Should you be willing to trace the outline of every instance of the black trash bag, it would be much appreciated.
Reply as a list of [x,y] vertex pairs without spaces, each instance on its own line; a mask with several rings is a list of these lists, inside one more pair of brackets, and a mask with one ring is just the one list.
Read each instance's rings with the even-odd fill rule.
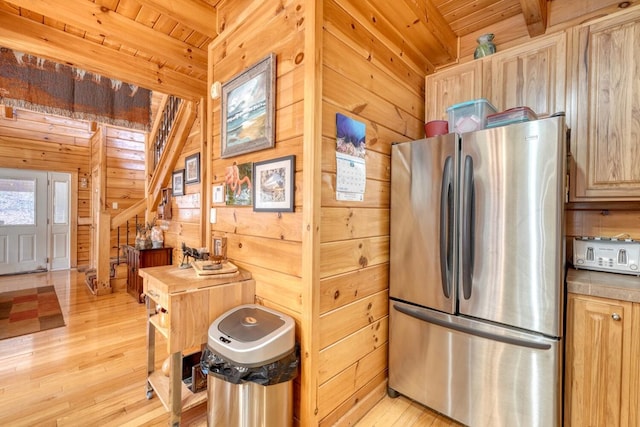
[[208,375],[212,375],[218,378],[234,384],[240,384],[248,382],[252,382],[266,386],[284,382],[297,378],[299,361],[297,346],[292,351],[274,362],[255,367],[247,367],[227,359],[213,352],[207,347],[202,355],[200,364],[203,374]]

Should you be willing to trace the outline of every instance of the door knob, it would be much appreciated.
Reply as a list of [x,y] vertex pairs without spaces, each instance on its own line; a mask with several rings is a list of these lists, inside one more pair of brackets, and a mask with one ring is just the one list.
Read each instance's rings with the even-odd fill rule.
[[611,316],[614,321],[619,321],[621,320],[621,316],[617,313],[613,313]]

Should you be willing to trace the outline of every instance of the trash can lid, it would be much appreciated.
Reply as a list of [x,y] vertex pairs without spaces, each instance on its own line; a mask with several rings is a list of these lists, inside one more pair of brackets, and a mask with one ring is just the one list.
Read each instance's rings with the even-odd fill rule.
[[273,362],[291,351],[295,345],[295,333],[294,322],[292,318],[269,308],[254,304],[247,304],[231,309],[216,319],[211,325],[208,331],[208,345],[212,351],[236,363],[248,366],[257,366]]
[[268,335],[280,327],[285,323],[281,316],[273,314],[254,306],[241,307],[224,317],[220,322],[218,327],[220,332],[241,342],[247,342],[256,341]]

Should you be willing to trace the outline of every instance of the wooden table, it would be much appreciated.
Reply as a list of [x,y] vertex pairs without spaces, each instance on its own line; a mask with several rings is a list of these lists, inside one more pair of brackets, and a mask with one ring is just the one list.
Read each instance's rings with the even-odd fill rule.
[[[202,347],[207,343],[209,326],[217,318],[225,312],[239,305],[253,303],[255,299],[255,283],[249,272],[241,269],[234,275],[225,275],[221,278],[214,275],[199,276],[193,268],[184,269],[171,265],[139,269],[139,273],[142,277],[148,317],[147,328],[148,377],[147,384],[147,398],[152,398],[154,390],[167,410],[171,412],[171,425],[178,427],[182,410],[188,409],[206,401],[206,391],[193,393],[182,383],[182,351],[194,347]],[[155,334],[156,330],[166,339],[168,352],[171,358],[171,368],[169,378],[161,372],[155,371]],[[161,327],[157,308],[158,304],[167,310],[167,321]]]

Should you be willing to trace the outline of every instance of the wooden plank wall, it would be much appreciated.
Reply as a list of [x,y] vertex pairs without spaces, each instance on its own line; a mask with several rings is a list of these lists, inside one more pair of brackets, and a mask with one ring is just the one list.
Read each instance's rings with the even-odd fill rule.
[[[107,210],[113,217],[121,211],[126,209],[145,197],[145,133],[138,131],[110,126],[104,126],[104,142],[106,146],[106,193],[105,198]],[[118,229],[111,230],[111,257],[116,257],[123,244],[135,244],[136,226],[136,217]],[[137,218],[139,224],[144,224],[144,215]],[[122,258],[123,254],[120,250],[121,261],[127,261]],[[118,205],[114,209],[114,203]]]
[[[390,169],[390,148],[392,143],[420,138],[423,134],[424,114],[424,71],[400,55],[401,49],[387,44],[385,38],[368,19],[359,16],[353,2],[338,0],[324,0],[323,66],[323,126],[321,239],[320,256],[320,345],[318,402],[320,425],[333,425],[361,402],[371,402],[364,397],[375,391],[380,394],[387,377]],[[335,195],[336,169],[335,151],[336,142],[336,112],[365,123],[366,129],[366,190],[363,202],[338,202]],[[353,421],[347,417],[340,422],[347,424]]]
[[158,224],[164,231],[164,245],[173,248],[173,255],[172,260],[174,265],[179,265],[183,260],[181,247],[182,243],[190,247],[198,248],[203,247],[208,247],[207,242],[203,242],[201,236],[201,208],[203,201],[203,188],[210,188],[203,184],[204,177],[202,164],[203,160],[202,145],[204,135],[201,133],[202,119],[199,115],[193,125],[192,129],[174,168],[174,172],[185,168],[185,158],[200,151],[201,157],[201,173],[200,182],[184,185],[185,192],[184,196],[171,196],[171,206],[172,216],[171,220],[158,220]]
[[[209,85],[215,81],[223,83],[273,52],[276,56],[275,115],[275,147],[223,159],[221,155],[220,122],[220,99],[208,101],[211,160],[211,185],[225,184],[225,169],[232,165],[278,158],[290,155],[295,155],[295,211],[282,213],[254,212],[251,206],[228,206],[224,204],[211,204],[216,210],[217,222],[211,225],[211,236],[226,236],[228,257],[236,264],[250,271],[256,281],[256,297],[260,303],[289,315],[296,320],[298,342],[301,336],[300,323],[302,308],[301,288],[302,284],[301,272],[302,208],[302,173],[304,161],[302,149],[304,61],[306,60],[304,49],[304,2],[300,0],[270,0],[264,1],[236,0],[222,2],[218,7],[219,35],[209,47]],[[298,378],[295,383],[294,399],[298,402],[300,386]],[[299,417],[298,411],[299,405],[295,405],[295,417]]]

